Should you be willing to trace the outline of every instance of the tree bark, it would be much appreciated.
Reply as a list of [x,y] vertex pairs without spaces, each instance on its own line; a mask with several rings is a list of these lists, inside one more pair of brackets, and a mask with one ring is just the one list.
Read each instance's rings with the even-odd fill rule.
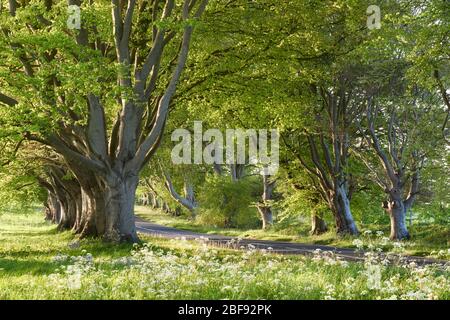
[[271,206],[270,202],[273,198],[273,191],[275,187],[275,180],[271,180],[271,176],[267,175],[263,175],[263,192],[261,202],[257,206],[258,211],[259,211],[262,222],[262,229],[264,230],[268,228],[273,225],[273,215]]
[[151,205],[153,209],[157,209],[159,206],[157,195],[153,195]]
[[335,192],[332,196],[332,210],[334,214],[336,222],[336,230],[337,234],[342,235],[348,234],[352,235],[356,235],[359,233],[350,210],[350,202],[348,198],[345,188],[341,186],[336,188]]
[[57,199],[55,195],[48,191],[48,195],[46,207],[46,217],[53,223],[59,223],[59,222],[61,215],[61,208],[60,203]]
[[104,235],[105,239],[133,242],[137,242],[139,241],[136,230],[135,223],[134,208],[136,191],[138,183],[138,179],[137,175],[126,177],[121,177],[114,175],[107,178],[105,206],[106,213],[106,231]]
[[193,187],[191,183],[185,179],[184,188],[184,197],[179,194],[176,190],[168,173],[162,169],[165,179],[165,185],[171,196],[176,202],[188,209],[191,213],[193,220],[196,216],[197,205],[198,206],[196,201]]
[[313,235],[319,235],[324,233],[328,231],[328,228],[326,223],[323,219],[322,217],[315,213],[314,212],[311,216],[311,230],[310,234]]
[[76,230],[80,233],[80,237],[82,238],[90,236],[101,236],[105,229],[105,224],[104,219],[105,215],[105,209],[104,202],[103,198],[99,196],[100,190],[88,185],[84,182],[81,188],[81,204],[82,202],[81,216],[79,228]]
[[397,189],[390,190],[390,200],[383,203],[383,207],[389,215],[390,219],[390,240],[397,240],[410,239],[410,235],[407,229],[406,221],[406,217],[407,207],[402,199],[401,194],[401,190]]
[[234,163],[236,164],[231,164],[229,165],[230,171],[230,175],[233,182],[235,182],[241,179],[243,176],[245,172],[245,165],[243,164]]
[[265,230],[272,226],[273,224],[273,215],[271,210],[270,207],[263,207],[259,206],[258,209],[259,212],[261,217],[262,223],[262,229]]

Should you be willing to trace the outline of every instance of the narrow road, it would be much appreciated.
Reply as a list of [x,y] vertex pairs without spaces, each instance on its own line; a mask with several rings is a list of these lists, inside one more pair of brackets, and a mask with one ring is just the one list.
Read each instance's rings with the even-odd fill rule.
[[[332,246],[298,243],[277,241],[246,239],[242,239],[237,243],[236,238],[220,235],[198,233],[155,224],[144,220],[140,217],[136,217],[136,228],[139,233],[147,234],[153,236],[168,238],[172,239],[183,238],[190,240],[198,239],[202,237],[208,239],[208,244],[219,247],[224,247],[232,249],[247,250],[249,245],[261,250],[265,249],[278,254],[298,254],[310,256],[314,255],[314,251],[318,249],[332,252],[338,257],[347,261],[364,261],[364,252],[346,248],[340,248]],[[404,256],[404,259],[409,262],[414,262],[418,265],[423,265],[438,264],[443,266],[450,264],[449,261],[425,258],[414,256]]]

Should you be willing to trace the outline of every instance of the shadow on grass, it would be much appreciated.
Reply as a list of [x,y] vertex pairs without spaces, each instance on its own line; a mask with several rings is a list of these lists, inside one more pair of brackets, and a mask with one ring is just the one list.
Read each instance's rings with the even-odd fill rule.
[[42,237],[42,236],[62,234],[62,233],[55,228],[50,230],[34,231],[24,231],[4,230],[0,229],[0,232],[5,236],[9,236],[18,237],[16,236],[23,237]]
[[19,259],[12,259],[0,258],[0,276],[3,274],[18,276],[25,275],[40,275],[51,274],[57,268],[56,264],[50,261],[46,261],[29,259],[25,260]]

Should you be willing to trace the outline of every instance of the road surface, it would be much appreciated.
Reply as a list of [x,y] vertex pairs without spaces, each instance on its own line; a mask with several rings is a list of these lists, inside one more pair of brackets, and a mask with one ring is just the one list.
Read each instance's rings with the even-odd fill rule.
[[[342,259],[348,261],[364,261],[364,252],[346,248],[340,248],[332,246],[288,242],[264,240],[242,239],[237,243],[236,238],[220,235],[198,233],[155,224],[144,220],[140,217],[136,217],[136,226],[139,233],[147,234],[153,236],[168,238],[172,239],[183,238],[190,240],[202,238],[208,238],[208,244],[215,246],[233,249],[246,250],[253,245],[256,249],[265,249],[278,254],[296,254],[312,256],[317,249],[324,251],[330,251]],[[411,256],[404,256],[404,259],[409,262],[414,262],[418,265],[438,264],[443,266],[450,263],[449,261],[440,260]]]

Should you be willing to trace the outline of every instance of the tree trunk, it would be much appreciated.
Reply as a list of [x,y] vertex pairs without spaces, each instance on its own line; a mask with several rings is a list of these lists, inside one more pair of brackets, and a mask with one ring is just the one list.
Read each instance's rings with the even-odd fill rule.
[[151,200],[151,205],[153,209],[157,209],[159,205],[158,203],[158,199],[156,194],[153,194]]
[[266,229],[273,225],[273,215],[270,207],[258,206],[258,210],[260,214],[262,222],[262,229]]
[[61,208],[60,203],[57,199],[55,195],[49,192],[47,201],[47,205],[48,215],[47,215],[52,223],[59,223],[61,215]]
[[359,233],[350,210],[350,203],[347,194],[343,186],[338,186],[335,191],[335,193],[332,198],[332,211],[334,215],[336,222],[336,230],[337,234],[342,235],[347,235],[345,234],[354,235],[358,235]]
[[64,211],[65,215],[64,220],[64,224],[60,226],[63,229],[70,229],[74,230],[76,225],[79,220],[80,208],[80,185],[76,179],[64,179],[65,172],[59,171],[58,182],[62,188],[63,192],[60,199],[63,203]]
[[45,219],[47,221],[52,221],[53,219],[53,215],[51,210],[48,204],[48,201],[44,201],[43,203],[44,207]]
[[166,213],[168,214],[170,213],[170,209],[167,203],[168,202],[166,202],[163,200],[162,210]]
[[69,202],[67,199],[60,199],[61,209],[61,218],[58,224],[58,230],[67,230],[71,229],[70,218],[70,214],[71,214]]
[[392,208],[389,212],[391,223],[391,228],[390,239],[395,240],[410,239],[410,236],[406,226],[405,219],[406,211],[404,210],[404,206],[399,208]]
[[271,176],[267,175],[263,175],[263,192],[261,202],[256,206],[260,214],[262,222],[262,229],[266,229],[273,225],[273,215],[270,202],[273,197],[273,191],[275,187],[275,181],[270,180]]
[[147,194],[143,194],[137,201],[139,202],[137,203],[143,206],[148,206],[149,204],[149,195]]
[[55,200],[58,204],[59,212],[59,216],[56,222],[58,226],[57,225],[58,230],[65,230],[70,228],[69,222],[70,223],[68,207],[69,207],[69,200],[67,196],[67,192],[65,191],[64,187],[61,183],[58,176],[59,172],[56,172],[56,170],[49,170],[50,183],[53,189],[53,193]]
[[72,227],[72,231],[75,233],[79,233],[81,232],[82,224],[81,225],[82,217],[82,201],[81,190],[80,188],[78,194],[73,194],[73,204],[75,208],[75,219]]
[[395,240],[410,239],[410,235],[407,229],[406,222],[406,215],[407,209],[404,203],[401,198],[402,193],[400,189],[396,188],[390,191],[390,200],[382,204],[384,208],[390,216],[390,221],[391,229],[390,236],[391,240]]
[[322,217],[315,213],[314,212],[311,216],[311,225],[312,223],[311,231],[311,235],[319,235],[324,233],[328,231],[328,228],[326,223],[322,218]]
[[98,236],[102,235],[105,229],[105,211],[104,200],[98,196],[99,190],[95,191],[95,187],[90,185],[84,184],[81,189],[81,214],[80,225],[77,231],[80,233],[80,237],[83,238],[89,236]]
[[115,241],[115,240],[131,242],[138,242],[139,240],[136,230],[135,221],[134,210],[136,191],[138,183],[138,176],[134,175],[130,177],[123,178],[116,175],[112,175],[107,177],[105,205],[107,214],[106,217],[106,231],[103,236],[107,239]]
[[[412,206],[415,198],[419,191],[419,179],[420,171],[423,165],[424,155],[420,156],[418,150],[413,149],[409,155],[404,155],[404,151],[410,149],[403,138],[409,131],[398,123],[401,114],[397,114],[395,109],[391,110],[387,133],[387,149],[383,149],[383,143],[378,135],[377,136],[375,121],[378,114],[378,108],[373,102],[372,98],[368,100],[367,111],[367,118],[369,126],[369,132],[372,146],[376,152],[379,159],[383,167],[387,182],[377,178],[379,184],[389,196],[389,201],[383,202],[383,207],[390,216],[391,228],[390,239],[395,240],[409,239],[410,236],[406,226],[406,213]],[[407,176],[410,175],[411,180],[409,194],[404,201],[404,187],[407,183]],[[410,168],[401,160],[411,156],[412,163]],[[417,117],[413,120],[417,123]],[[405,170],[409,169],[409,174]],[[369,167],[373,172],[375,170]]]
[[198,206],[195,197],[194,188],[192,184],[188,181],[186,180],[184,184],[184,195],[186,200],[191,204],[190,208],[187,208],[190,210],[192,219],[194,220],[196,219],[197,207]]
[[197,203],[195,200],[195,196],[193,186],[189,181],[185,180],[184,187],[184,197],[179,194],[176,190],[168,173],[162,169],[163,173],[165,177],[165,185],[171,196],[178,203],[188,209],[191,213],[192,219],[196,218]]
[[231,164],[229,165],[231,178],[233,182],[235,182],[241,179],[243,176],[245,172],[245,165],[243,164],[239,164],[235,163],[237,164]]
[[107,174],[97,174],[80,166],[74,162],[70,162],[69,164],[72,171],[76,177],[81,189],[81,215],[76,232],[81,233],[81,237],[92,236],[98,236],[103,238],[108,241],[125,241],[138,242],[138,238],[135,226],[134,211],[135,199],[138,182],[138,175],[130,173],[128,177],[123,177],[112,170]]
[[181,216],[182,210],[181,212],[181,207],[177,206],[175,209],[175,212],[174,210],[173,215],[177,217],[180,216]]

